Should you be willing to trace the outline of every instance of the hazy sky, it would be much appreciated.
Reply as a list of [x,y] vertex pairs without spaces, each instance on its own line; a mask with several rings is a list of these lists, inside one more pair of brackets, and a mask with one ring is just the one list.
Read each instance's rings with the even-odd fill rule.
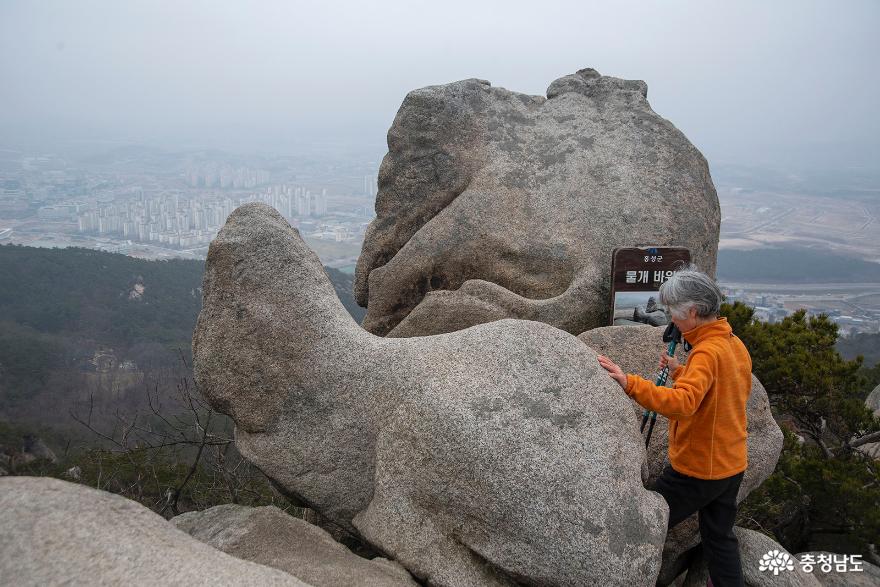
[[38,137],[54,139],[104,139],[176,145],[283,151],[318,137],[380,146],[403,96],[412,89],[476,76],[512,90],[542,95],[553,79],[589,66],[604,74],[647,81],[652,108],[682,129],[712,163],[878,166],[880,159],[879,79],[877,62],[880,51],[880,1],[713,1],[563,2],[548,0],[483,2],[479,0],[312,2],[278,1],[62,1],[0,0],[0,141],[7,143]]

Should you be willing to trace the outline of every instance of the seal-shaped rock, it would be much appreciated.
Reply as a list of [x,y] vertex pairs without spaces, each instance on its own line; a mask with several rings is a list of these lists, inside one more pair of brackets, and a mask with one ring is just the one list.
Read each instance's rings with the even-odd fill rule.
[[572,335],[541,322],[506,319],[443,335],[409,338],[384,338],[360,329],[339,301],[317,257],[276,210],[261,204],[248,204],[234,211],[208,251],[203,303],[193,340],[195,374],[199,389],[212,405],[235,418],[237,448],[285,491],[404,565],[416,578],[434,585],[604,585],[610,576],[630,585],[653,585],[658,573],[667,524],[667,507],[661,496],[645,489],[640,478],[646,455],[629,399],[599,366],[596,353]]
[[603,76],[589,68],[552,82],[545,97],[517,93],[474,79],[414,90],[406,96],[388,133],[388,151],[379,169],[376,217],[368,228],[356,273],[356,300],[368,310],[362,326],[375,334],[400,337],[444,333],[507,317],[542,321],[574,334],[608,323],[611,255],[615,247],[647,245],[688,247],[700,269],[714,274],[720,225],[720,207],[705,158],[674,125],[655,113],[648,104],[646,83]]

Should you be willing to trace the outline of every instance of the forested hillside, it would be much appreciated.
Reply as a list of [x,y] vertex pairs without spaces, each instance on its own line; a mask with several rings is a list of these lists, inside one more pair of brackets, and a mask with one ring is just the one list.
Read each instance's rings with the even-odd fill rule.
[[81,336],[111,344],[123,345],[145,340],[163,343],[175,343],[188,338],[188,330],[199,310],[202,263],[197,261],[176,260],[155,262],[85,249],[41,249],[18,246],[0,246],[0,273],[5,277],[0,284],[0,315],[22,326],[42,332]]
[[880,363],[880,333],[860,333],[844,338],[837,339],[836,348],[846,359],[853,359],[857,356],[863,356],[865,365],[870,366]]
[[[168,386],[188,373],[192,331],[201,306],[201,285],[204,262],[191,260],[150,261],[88,249],[47,249],[7,245],[0,248],[0,418],[57,423],[70,420],[67,411],[75,402],[95,397],[107,407],[130,404],[142,394],[145,386]],[[333,269],[326,270],[347,309],[360,321],[365,311],[353,302],[351,277]]]
[[[231,443],[232,421],[207,409],[194,388],[191,369],[191,336],[200,309],[203,262],[189,260],[149,261],[87,249],[46,249],[7,245],[0,248],[0,474],[47,475],[74,480],[130,497],[167,516],[186,510],[204,508],[231,501],[255,505],[277,504],[290,510],[290,504],[279,503],[261,473],[243,461]],[[332,284],[349,312],[360,322],[365,311],[352,300],[352,276],[327,268]],[[36,436],[58,456],[31,463],[25,445]],[[207,441],[214,450],[205,455],[197,448]],[[172,501],[167,500],[168,487],[174,488]]]

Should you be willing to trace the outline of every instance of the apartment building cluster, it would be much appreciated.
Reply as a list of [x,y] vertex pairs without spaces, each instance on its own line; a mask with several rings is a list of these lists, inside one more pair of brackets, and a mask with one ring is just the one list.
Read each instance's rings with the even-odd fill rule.
[[268,171],[246,167],[234,167],[230,165],[222,165],[214,163],[210,163],[199,167],[187,169],[186,173],[187,181],[191,187],[216,188],[251,189],[264,184],[269,183],[271,175]]
[[209,196],[195,197],[179,192],[168,192],[155,196],[146,196],[142,190],[137,191],[135,197],[96,205],[93,209],[79,212],[76,217],[78,232],[105,235],[120,236],[124,239],[155,243],[171,247],[187,248],[208,245],[234,209],[247,202],[261,201],[274,207],[289,220],[324,217],[327,213],[327,200],[326,189],[316,194],[303,187],[278,185],[267,188],[266,192],[235,197],[231,196]]
[[880,332],[880,309],[871,304],[860,301],[861,296],[852,294],[826,294],[819,296],[815,295],[788,293],[770,293],[722,287],[727,303],[741,301],[754,309],[754,317],[760,321],[771,323],[779,322],[799,309],[805,309],[808,316],[827,315],[829,319],[837,324],[840,335],[845,336],[860,333],[873,333]]

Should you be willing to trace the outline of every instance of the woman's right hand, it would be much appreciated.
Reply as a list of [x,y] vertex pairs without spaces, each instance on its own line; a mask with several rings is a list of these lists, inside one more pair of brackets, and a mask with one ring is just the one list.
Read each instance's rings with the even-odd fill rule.
[[679,361],[674,357],[664,354],[660,355],[659,368],[661,370],[668,366],[670,374],[674,372],[680,367]]

